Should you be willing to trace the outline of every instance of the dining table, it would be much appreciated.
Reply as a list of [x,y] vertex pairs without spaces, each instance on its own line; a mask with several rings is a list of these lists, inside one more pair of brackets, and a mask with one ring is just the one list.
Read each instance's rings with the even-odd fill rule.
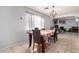
[[[55,30],[40,30],[41,39],[42,43],[42,53],[46,52],[45,51],[45,39],[46,41],[45,36],[50,36],[54,34]],[[33,32],[28,32],[29,36],[29,47],[31,47],[32,43],[32,38],[33,40],[32,36],[33,38]]]

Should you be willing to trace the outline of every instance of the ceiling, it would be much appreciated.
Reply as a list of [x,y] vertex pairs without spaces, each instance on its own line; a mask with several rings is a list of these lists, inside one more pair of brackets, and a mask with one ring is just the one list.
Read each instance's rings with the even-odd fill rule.
[[[55,6],[54,10],[55,10],[57,14],[56,13],[56,17],[60,17],[69,16],[74,16],[79,17],[79,6]],[[53,9],[52,6],[29,6],[29,8],[31,8],[42,13],[48,15],[49,17]],[[47,9],[45,9],[46,7]],[[47,7],[48,7],[49,8],[47,8]]]

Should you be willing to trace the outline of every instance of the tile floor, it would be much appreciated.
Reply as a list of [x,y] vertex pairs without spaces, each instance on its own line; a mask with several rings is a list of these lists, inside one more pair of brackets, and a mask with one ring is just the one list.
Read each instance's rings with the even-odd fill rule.
[[58,38],[58,42],[57,40],[56,44],[52,44],[51,47],[53,48],[51,48],[46,52],[49,53],[79,53],[79,33],[61,33],[63,34],[59,34]]
[[[58,41],[55,43],[54,44],[52,40],[52,44],[46,49],[46,53],[79,53],[79,33],[62,33],[58,35]],[[28,43],[22,43],[24,44],[17,45],[14,47],[10,47],[5,49],[1,49],[0,52],[1,53],[30,53],[31,51],[31,47],[29,50],[28,45]]]

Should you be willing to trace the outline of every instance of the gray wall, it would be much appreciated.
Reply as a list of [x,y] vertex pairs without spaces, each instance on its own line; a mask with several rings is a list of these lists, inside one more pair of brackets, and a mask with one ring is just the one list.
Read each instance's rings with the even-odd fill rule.
[[[46,21],[45,19],[45,28],[47,28],[51,26],[52,24],[52,23],[48,16],[45,15],[35,11],[33,11],[26,7],[13,7],[9,6],[11,7],[0,7],[0,48],[8,47],[13,45],[16,44],[21,43],[19,42],[27,41],[25,42],[29,41],[25,38],[27,38],[26,34],[25,25],[25,12],[26,10],[29,11],[27,10],[31,11],[31,12],[45,17]],[[21,18],[22,16],[22,20]]]

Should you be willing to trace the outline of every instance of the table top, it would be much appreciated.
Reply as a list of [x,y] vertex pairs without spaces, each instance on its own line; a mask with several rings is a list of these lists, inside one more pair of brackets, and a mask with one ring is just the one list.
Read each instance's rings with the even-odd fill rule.
[[[40,30],[41,35],[52,35],[55,31],[56,30]],[[31,33],[32,35],[32,32],[28,32]]]
[[50,35],[54,33],[54,30],[41,30],[40,33],[41,31],[41,35]]

